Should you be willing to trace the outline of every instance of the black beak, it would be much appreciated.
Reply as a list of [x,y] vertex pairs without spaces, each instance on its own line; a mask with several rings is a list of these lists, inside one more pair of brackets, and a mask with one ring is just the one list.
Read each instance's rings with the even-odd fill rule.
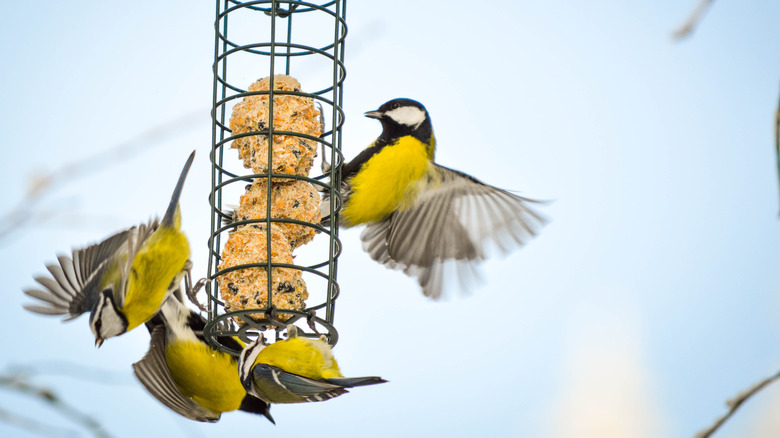
[[[270,413],[270,411],[268,408],[263,414],[271,423],[275,425],[276,424],[274,419]],[[270,409],[270,404],[269,407]]]
[[371,118],[377,119],[381,119],[383,115],[383,113],[379,111],[370,111],[365,113],[364,112],[364,116]]

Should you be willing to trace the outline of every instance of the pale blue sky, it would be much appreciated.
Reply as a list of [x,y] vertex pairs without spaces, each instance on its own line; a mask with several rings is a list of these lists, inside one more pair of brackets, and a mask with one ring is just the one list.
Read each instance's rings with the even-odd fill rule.
[[[197,270],[205,274],[207,244],[214,3],[141,1],[120,8],[110,2],[48,1],[6,4],[0,22],[3,67],[0,71],[0,126],[5,136],[3,210],[17,205],[32,174],[56,169],[143,135],[154,127],[185,118],[183,128],[112,165],[60,186],[40,202],[36,219],[0,244],[0,272],[5,281],[6,305],[0,309],[0,330],[7,335],[0,368],[43,362],[47,367],[37,379],[100,420],[114,436],[225,436],[248,432],[263,437],[299,435],[383,436],[688,437],[723,413],[725,400],[780,367],[776,338],[780,331],[780,222],[772,127],[780,79],[780,4],[760,1],[716,2],[692,37],[676,44],[669,34],[686,19],[698,0],[675,2],[564,1],[432,2],[349,2],[347,16],[344,153],[351,158],[379,134],[379,124],[361,115],[395,96],[418,99],[430,110],[439,146],[438,162],[467,172],[494,185],[555,202],[543,210],[553,220],[527,248],[485,264],[485,283],[471,294],[436,303],[423,298],[413,280],[375,264],[360,250],[359,230],[345,231],[335,323],[342,337],[334,351],[346,375],[383,375],[389,384],[359,389],[326,403],[272,407],[278,426],[245,413],[227,413],[217,425],[196,424],[165,410],[134,381],[129,366],[147,350],[148,336],[142,329],[112,340],[96,351],[85,317],[67,324],[27,313],[20,306],[29,300],[21,293],[56,255],[163,212],[180,167],[192,149],[199,150],[182,199],[184,228],[191,240]],[[776,436],[780,386],[773,386],[746,404],[717,437]],[[79,364],[111,371],[118,385],[89,383],[52,372],[52,364]],[[50,414],[39,405],[0,389],[0,408],[33,416]],[[0,422],[1,436],[31,436]],[[71,427],[53,416],[48,423]]]

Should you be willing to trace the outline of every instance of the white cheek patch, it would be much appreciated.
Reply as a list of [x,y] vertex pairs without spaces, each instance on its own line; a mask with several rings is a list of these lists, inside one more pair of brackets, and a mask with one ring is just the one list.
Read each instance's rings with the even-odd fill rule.
[[404,106],[406,107],[396,108],[386,113],[386,115],[398,123],[404,125],[411,127],[415,129],[424,122],[426,116],[424,111],[416,107],[410,106]]
[[242,380],[246,380],[250,375],[256,359],[261,351],[265,346],[260,342],[256,342],[248,346],[243,350],[240,356],[241,367],[239,371],[241,381]]
[[123,333],[124,329],[124,321],[118,313],[111,307],[106,309],[106,311],[101,313],[103,324],[104,339],[105,338],[116,336]]
[[[94,334],[104,339],[116,336],[123,333],[125,328],[123,319],[112,306],[110,302],[101,295],[96,314],[90,325]],[[100,327],[98,331],[96,321],[100,319]]]

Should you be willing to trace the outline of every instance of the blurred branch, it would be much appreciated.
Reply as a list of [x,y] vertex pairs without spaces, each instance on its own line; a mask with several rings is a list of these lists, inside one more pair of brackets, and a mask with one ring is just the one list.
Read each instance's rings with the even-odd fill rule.
[[[20,374],[9,374],[5,375],[0,375],[0,387],[30,396],[47,405],[51,408],[70,420],[86,429],[98,438],[110,438],[111,436],[100,424],[99,422],[88,415],[79,411],[64,401],[52,391],[44,387],[37,386],[27,381],[24,375]],[[8,420],[10,419],[9,423],[23,427],[29,430],[43,431],[47,429],[54,429],[54,427],[28,418],[13,415],[9,416],[5,415],[1,418]]]
[[775,117],[774,133],[775,137],[775,143],[777,162],[777,167],[779,183],[780,188],[780,97],[778,100],[778,106],[776,110]]
[[39,435],[56,437],[71,436],[79,436],[77,431],[45,425],[34,419],[15,414],[0,408],[0,422],[4,422],[6,423]]
[[24,198],[12,209],[0,217],[0,241],[29,222],[34,215],[35,204],[47,193],[67,182],[104,169],[113,165],[121,163],[123,158],[129,158],[151,147],[156,144],[187,132],[206,113],[202,109],[184,115],[174,120],[155,127],[130,140],[111,147],[79,161],[73,162],[47,174],[37,175],[30,184]]
[[780,371],[772,376],[761,381],[747,389],[741,392],[736,396],[726,402],[728,409],[727,413],[716,419],[712,425],[696,434],[694,438],[708,438],[714,434],[736,411],[745,401],[776,380],[780,379]]
[[701,0],[686,22],[672,34],[673,39],[680,40],[691,35],[696,26],[698,25],[705,12],[707,11],[714,1],[715,0]]
[[[79,201],[74,197],[58,198],[45,203],[49,207],[27,208],[26,204],[21,204],[14,209],[13,219],[3,223],[0,218],[0,245],[8,243],[17,235],[12,234],[13,230],[22,228],[29,223],[33,223],[38,226],[45,226],[58,227],[64,229],[92,229],[96,227],[107,226],[111,224],[123,224],[125,219],[117,215],[100,214],[94,211],[78,211]],[[62,201],[74,201],[69,204]],[[113,228],[117,228],[122,225],[117,225]]]
[[50,185],[54,183],[61,184],[61,181],[74,179],[85,174],[94,173],[96,169],[101,169],[118,163],[120,158],[132,157],[158,143],[186,132],[206,113],[203,109],[183,115],[176,119],[154,127],[134,138],[79,161],[69,164],[50,174],[43,183]]
[[[680,40],[691,35],[694,29],[699,23],[704,14],[714,2],[714,0],[700,0],[699,4],[698,4],[687,21],[676,31],[672,35],[674,40]],[[778,187],[780,187],[780,98],[775,115],[774,131],[776,155],[776,163],[778,175]]]
[[136,383],[129,371],[123,372],[88,366],[83,364],[56,360],[46,362],[44,361],[36,361],[35,364],[13,364],[7,367],[5,374],[25,378],[37,375],[58,376],[64,376],[94,383],[114,385],[132,385]]

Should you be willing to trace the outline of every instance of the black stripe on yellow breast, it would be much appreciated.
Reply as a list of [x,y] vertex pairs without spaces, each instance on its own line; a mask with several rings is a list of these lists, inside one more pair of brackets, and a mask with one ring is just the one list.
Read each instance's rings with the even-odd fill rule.
[[383,147],[387,146],[388,141],[380,138],[362,151],[354,158],[343,166],[341,177],[342,181],[345,181],[354,176],[362,167],[368,161],[377,153],[381,151]]

